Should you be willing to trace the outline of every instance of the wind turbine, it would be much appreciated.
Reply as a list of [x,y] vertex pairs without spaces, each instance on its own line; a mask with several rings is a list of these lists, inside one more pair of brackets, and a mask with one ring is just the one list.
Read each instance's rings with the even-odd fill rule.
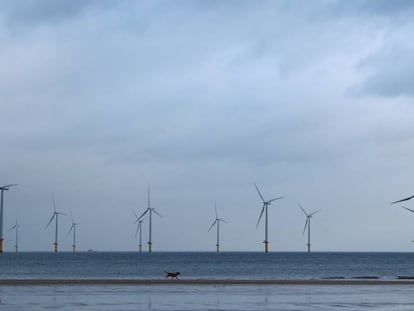
[[216,248],[217,254],[219,251],[219,226],[220,222],[228,223],[223,219],[219,218],[218,215],[216,205],[215,203],[215,215],[216,217],[214,221],[210,227],[208,231],[210,232],[214,225],[216,225],[217,229],[217,239]]
[[306,245],[307,245],[307,250],[309,254],[310,252],[311,245],[310,242],[310,230],[311,220],[312,216],[320,211],[320,210],[315,211],[310,214],[307,213],[301,205],[301,204],[298,203],[299,206],[303,212],[306,216],[306,220],[303,232],[304,235],[306,228],[308,228],[308,241]]
[[150,201],[150,185],[148,185],[148,206],[146,210],[144,212],[138,219],[141,220],[149,211],[149,235],[148,248],[148,252],[151,253],[152,251],[152,214],[153,212],[160,217],[163,217],[153,208],[151,208]]
[[69,228],[68,234],[70,234],[72,230],[73,232],[73,241],[72,248],[73,252],[76,252],[76,227],[78,224],[77,222],[76,224],[73,216],[71,212],[72,223],[70,229]]
[[283,197],[279,197],[266,201],[265,200],[260,191],[258,187],[255,182],[255,187],[259,195],[259,196],[263,202],[263,206],[257,223],[256,229],[257,229],[260,222],[262,216],[265,211],[265,238],[264,242],[265,246],[265,253],[268,253],[268,243],[269,245],[268,236],[268,206],[271,205],[271,202],[281,199],[285,198]]
[[3,212],[3,201],[4,193],[2,192],[9,190],[9,188],[13,186],[17,186],[17,184],[11,184],[9,185],[5,185],[0,187],[1,194],[0,205],[0,253],[3,253],[3,239],[4,241],[3,234],[3,225],[4,221]]
[[139,218],[135,212],[134,213],[136,217],[136,221],[137,225],[135,236],[136,237],[139,231],[139,253],[142,253],[142,224],[144,221],[144,220]]
[[18,222],[16,218],[16,224],[9,229],[9,231],[15,230],[15,251],[17,254],[18,250],[18,233],[20,225],[18,225]]
[[55,237],[54,248],[54,252],[57,253],[58,251],[58,216],[61,215],[68,215],[66,214],[61,212],[57,212],[55,207],[55,203],[54,194],[53,192],[52,197],[54,211],[51,218],[46,226],[45,230],[46,229],[47,229],[51,222],[55,219]]

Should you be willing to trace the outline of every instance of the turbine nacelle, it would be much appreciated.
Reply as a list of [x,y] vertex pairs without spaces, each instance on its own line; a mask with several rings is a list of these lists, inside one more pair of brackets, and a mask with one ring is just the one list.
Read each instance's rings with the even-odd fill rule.
[[75,231],[75,227],[80,224],[76,223],[72,223],[72,224],[68,232],[68,236],[74,229]]
[[313,212],[309,214],[305,211],[305,210],[301,205],[299,202],[298,205],[305,215],[306,216],[306,220],[305,225],[303,230],[303,234],[305,233],[306,229],[309,225],[310,224],[310,220],[314,214],[315,214],[321,211],[322,210],[318,210]]
[[10,185],[5,185],[0,187],[0,190],[7,190],[5,191],[9,190],[9,188],[13,186],[17,186],[19,184],[8,184]]
[[214,226],[216,224],[220,222],[228,223],[227,221],[221,218],[219,218],[216,206],[216,202],[215,204],[215,217],[216,217],[214,221],[210,227],[208,231],[209,232]]
[[256,189],[258,194],[261,199],[263,203],[263,206],[257,223],[256,228],[257,229],[261,219],[264,212],[267,208],[273,201],[279,200],[285,198],[283,197],[279,197],[266,201],[260,191],[256,183],[254,183]]

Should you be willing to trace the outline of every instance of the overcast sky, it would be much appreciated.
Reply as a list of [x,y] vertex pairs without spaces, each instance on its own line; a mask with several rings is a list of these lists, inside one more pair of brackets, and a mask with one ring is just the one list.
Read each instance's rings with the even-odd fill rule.
[[[307,239],[302,234],[305,219],[298,202],[309,212],[322,209],[312,220],[312,249],[316,251],[411,251],[414,247],[414,214],[390,202],[414,194],[414,40],[414,2],[381,0],[363,1],[73,1],[33,0],[3,2],[0,18],[0,184],[20,184],[5,193],[5,250],[13,251],[15,233],[6,231],[18,220],[20,224],[20,249],[27,251],[52,251],[55,228],[44,229],[53,212],[52,195],[54,191],[57,210],[73,214],[78,224],[78,249],[129,251],[137,248],[133,210],[140,215],[146,208],[147,185],[151,184],[151,204],[164,218],[153,217],[153,251],[215,251],[215,231],[207,231],[214,219],[214,201],[221,217],[230,223],[221,225],[221,247],[223,251],[263,251],[264,224],[256,225],[262,205],[254,187],[256,181],[265,198],[286,196],[269,207],[269,238],[271,251],[305,251]],[[67,235],[71,222],[70,216],[60,218],[59,243],[62,251],[71,249],[71,237]],[[143,232],[145,243],[148,238],[148,223],[146,219]],[[414,208],[414,202],[407,201],[405,207]]]

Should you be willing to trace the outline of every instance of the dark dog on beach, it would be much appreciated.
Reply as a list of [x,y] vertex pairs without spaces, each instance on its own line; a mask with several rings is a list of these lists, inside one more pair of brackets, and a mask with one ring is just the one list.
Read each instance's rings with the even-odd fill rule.
[[166,275],[165,278],[169,278],[170,277],[171,279],[175,279],[174,278],[178,280],[179,280],[178,278],[178,274],[179,276],[180,272],[171,272],[165,271]]

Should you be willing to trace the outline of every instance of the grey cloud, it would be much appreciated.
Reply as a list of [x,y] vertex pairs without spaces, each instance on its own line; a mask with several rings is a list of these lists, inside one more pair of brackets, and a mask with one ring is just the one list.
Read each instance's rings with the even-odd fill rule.
[[377,54],[373,55],[362,61],[359,67],[360,71],[369,73],[362,83],[356,85],[350,89],[351,92],[358,95],[370,95],[390,97],[401,96],[410,96],[414,95],[414,60],[412,56],[414,52],[414,50],[410,48],[399,48],[397,49],[386,49]]
[[[147,183],[154,185],[154,202],[168,221],[155,229],[158,236],[188,236],[188,229],[177,216],[189,209],[195,213],[191,229],[195,237],[205,225],[204,211],[210,220],[212,203],[219,196],[218,204],[228,207],[224,215],[232,215],[234,244],[243,249],[260,249],[261,233],[248,234],[242,244],[238,242],[248,228],[254,228],[260,208],[252,181],[257,181],[266,193],[279,192],[292,200],[281,203],[280,216],[296,219],[296,197],[307,206],[318,204],[335,220],[343,209],[349,218],[359,219],[361,209],[389,202],[390,192],[403,192],[400,186],[413,178],[408,169],[403,179],[400,168],[409,167],[412,153],[410,106],[404,112],[393,97],[387,97],[384,105],[369,96],[343,96],[347,86],[357,84],[363,94],[394,94],[377,82],[395,70],[395,77],[412,64],[407,56],[410,49],[395,38],[407,34],[398,23],[391,23],[363,1],[343,5],[342,18],[332,18],[332,12],[345,1],[244,1],[150,1],[102,2],[67,2],[57,8],[55,3],[42,2],[34,11],[35,2],[28,2],[28,9],[9,1],[0,26],[3,42],[0,61],[1,126],[1,176],[5,182],[19,182],[19,189],[8,195],[8,206],[17,205],[20,209],[8,209],[8,222],[19,214],[31,235],[38,236],[50,216],[50,193],[55,190],[60,206],[73,209],[80,223],[94,234],[84,231],[80,241],[83,249],[134,249],[134,227],[131,209],[145,207]],[[302,248],[301,219],[297,232],[284,235],[289,251]],[[392,243],[404,240],[384,230],[377,238],[392,240],[382,249],[407,249]],[[159,238],[159,249],[183,250],[180,243]],[[189,237],[185,244],[192,250],[200,250],[199,238]],[[320,249],[340,249],[344,244],[325,242]],[[111,241],[96,238],[109,228],[113,230]],[[400,81],[394,92],[408,94],[408,87]],[[338,232],[337,223],[326,221],[326,231]],[[385,44],[379,47],[371,39],[379,34]],[[395,42],[406,48],[385,53]],[[397,185],[389,181],[390,171],[401,182]],[[35,250],[36,244],[29,244],[27,238],[25,248]],[[96,213],[100,214],[101,226],[96,225]],[[38,25],[57,25],[60,27],[41,27],[32,31]],[[48,231],[41,240],[50,241]],[[399,11],[390,14],[398,21]],[[366,200],[368,192],[376,201]],[[396,158],[405,160],[396,167]],[[356,245],[350,237],[346,245]],[[11,33],[18,25],[20,32]],[[389,33],[397,34],[390,41]]]
[[15,1],[9,1],[2,4],[2,11],[1,15],[8,23],[14,27],[27,27],[59,22],[60,21],[74,18],[86,9],[92,7],[99,8],[110,7],[110,1],[102,0],[104,1],[97,1],[93,0],[89,1],[76,0],[66,1],[40,0],[28,0],[23,2]]
[[332,7],[335,13],[341,15],[345,14],[349,16],[354,15],[362,14],[363,15],[382,16],[386,16],[394,18],[400,17],[403,15],[410,16],[414,10],[414,4],[412,1],[400,0],[389,1],[387,0],[358,0],[354,1],[339,1]]

